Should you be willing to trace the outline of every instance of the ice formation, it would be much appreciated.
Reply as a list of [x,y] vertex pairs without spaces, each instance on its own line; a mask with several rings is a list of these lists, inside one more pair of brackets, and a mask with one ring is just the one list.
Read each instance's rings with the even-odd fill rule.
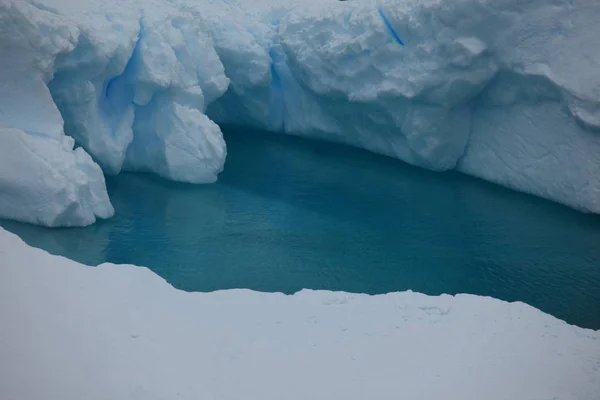
[[219,124],[235,124],[347,143],[433,170],[454,169],[586,211],[600,213],[600,55],[595,42],[600,35],[600,3],[594,0],[528,0],[366,0],[254,1],[232,0],[133,0],[128,2],[81,0],[10,0],[0,3],[0,126],[60,140],[65,134],[71,136],[109,174],[125,170],[146,170],[170,179],[197,183],[214,181],[224,165],[226,151]]
[[362,294],[304,291],[291,295],[235,290],[206,293],[188,293],[176,290],[146,268],[106,264],[93,269],[31,247],[0,227],[0,397],[4,400],[41,399],[49,400],[170,399],[401,399],[494,400],[557,399],[597,400],[600,389],[600,332],[569,325],[528,305],[469,295],[432,297],[410,292],[371,296]]
[[74,226],[93,223],[98,218],[109,218],[114,212],[107,195],[104,179],[101,169],[81,147],[73,150],[74,140],[66,135],[59,139],[24,132],[13,128],[0,128],[0,218],[10,218],[26,222],[49,226]]

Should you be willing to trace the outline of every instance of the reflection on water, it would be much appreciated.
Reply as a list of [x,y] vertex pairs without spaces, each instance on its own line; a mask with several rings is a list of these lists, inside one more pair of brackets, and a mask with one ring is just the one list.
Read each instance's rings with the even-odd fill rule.
[[229,153],[225,170],[217,184],[201,186],[179,184],[140,174],[124,174],[107,179],[117,216],[87,228],[67,229],[46,229],[5,221],[1,224],[34,245],[93,266],[104,261],[148,266],[175,286],[184,290],[203,291],[243,287],[257,290],[291,292],[304,288],[376,293],[410,289],[430,294],[451,293],[471,293],[527,302],[558,317],[581,326],[600,329],[600,217],[583,214],[543,200],[504,189],[454,173],[434,173],[407,166],[397,161],[341,146],[255,132],[226,132]]

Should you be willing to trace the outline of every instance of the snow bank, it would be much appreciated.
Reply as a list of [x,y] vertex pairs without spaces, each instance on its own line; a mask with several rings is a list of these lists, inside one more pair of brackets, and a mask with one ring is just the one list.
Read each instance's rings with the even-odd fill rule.
[[303,291],[291,296],[236,290],[207,293],[188,293],[176,290],[146,268],[105,264],[93,269],[28,246],[16,236],[0,228],[0,397],[4,400],[43,399],[49,400],[170,399],[367,399],[431,399],[490,400],[561,399],[596,400],[600,391],[600,332],[573,327],[523,303],[508,303],[490,298],[466,295],[432,297],[410,292],[373,296],[342,293]]
[[0,84],[5,95],[0,101],[0,125],[55,137],[67,132],[111,175],[124,169],[151,171],[170,179],[198,183],[214,181],[224,165],[226,149],[218,124],[250,125],[274,131],[344,142],[435,170],[457,170],[584,210],[600,213],[600,58],[595,39],[600,36],[600,5],[597,1],[495,0],[388,0],[320,1],[163,0],[101,1],[49,0],[9,0],[0,5],[0,56]]

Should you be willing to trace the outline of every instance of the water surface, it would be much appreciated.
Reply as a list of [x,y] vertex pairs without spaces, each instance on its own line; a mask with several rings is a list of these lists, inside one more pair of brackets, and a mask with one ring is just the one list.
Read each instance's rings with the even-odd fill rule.
[[217,184],[200,186],[174,183],[146,174],[124,174],[106,179],[116,216],[86,228],[47,229],[6,221],[0,223],[33,245],[93,266],[102,262],[127,263],[147,266],[178,288],[193,291],[239,288],[290,293],[305,288],[377,293],[410,289],[430,294],[469,293],[491,296],[511,301],[523,301],[567,321],[585,327],[600,329],[600,218],[455,173],[433,173],[352,148],[282,136],[244,131],[227,132],[228,157],[225,171]]

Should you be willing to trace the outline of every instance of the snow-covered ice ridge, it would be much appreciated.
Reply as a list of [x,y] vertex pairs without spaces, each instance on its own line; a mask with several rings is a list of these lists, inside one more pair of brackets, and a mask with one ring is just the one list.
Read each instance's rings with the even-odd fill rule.
[[513,400],[597,400],[600,389],[600,332],[569,325],[528,305],[472,295],[432,296],[409,292],[373,296],[335,292],[304,291],[291,295],[234,290],[206,293],[179,292],[146,268],[106,264],[94,269],[28,246],[14,234],[0,229],[0,397],[4,400],[42,399],[46,400],[181,399],[310,399]]
[[[4,0],[0,6],[0,152],[12,152],[17,140],[40,157],[47,142],[67,155],[73,151],[62,144],[65,133],[75,139],[107,173],[134,170],[151,171],[170,179],[197,183],[214,181],[225,163],[226,147],[218,124],[236,124],[347,143],[433,170],[456,170],[590,212],[600,213],[600,52],[597,41],[600,36],[600,2],[593,0],[355,0],[343,2],[335,0],[246,0]],[[21,179],[28,171],[6,167],[0,169],[0,194],[0,215],[50,225],[83,225],[113,212],[93,162],[50,165],[54,175],[40,167],[36,186],[20,184]],[[43,192],[47,201],[55,194],[55,215],[40,209],[15,210],[4,206],[17,198],[35,199]],[[77,168],[78,181],[73,184],[70,169]],[[9,136],[30,135],[26,141]]]

